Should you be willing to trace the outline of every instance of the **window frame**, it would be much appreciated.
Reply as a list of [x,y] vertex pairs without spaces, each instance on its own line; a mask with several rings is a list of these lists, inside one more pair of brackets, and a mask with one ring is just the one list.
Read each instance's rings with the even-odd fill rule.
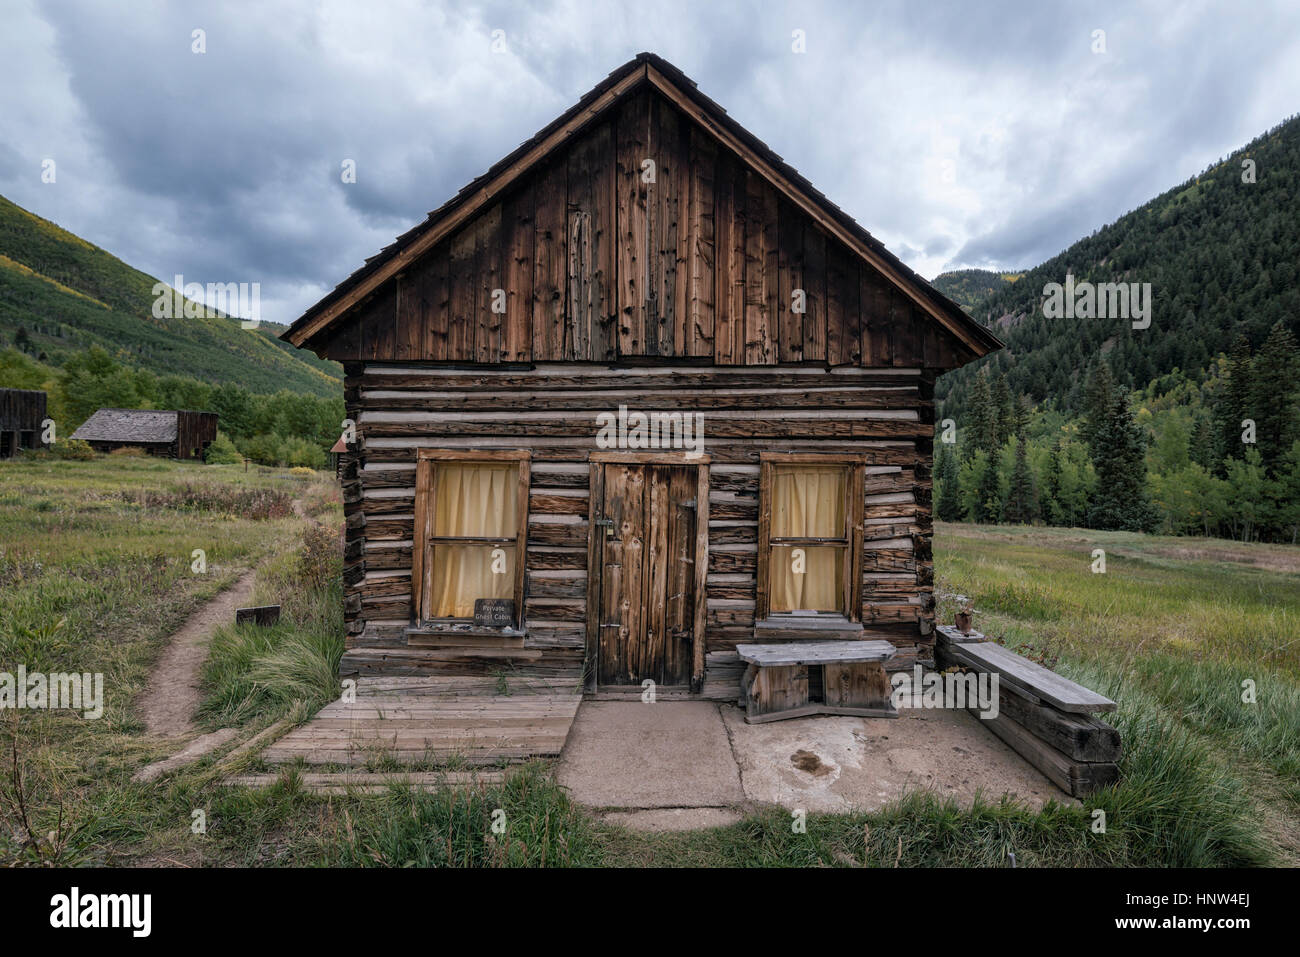
[[[759,507],[756,577],[755,623],[772,620],[788,623],[813,620],[842,619],[851,622],[862,622],[862,564],[864,531],[866,455],[859,453],[824,453],[760,452]],[[846,471],[845,496],[846,545],[845,572],[839,611],[814,613],[772,612],[770,608],[770,562],[773,548],[792,543],[788,538],[773,542],[770,534],[775,470],[777,466],[801,466],[817,467],[843,467]]]
[[436,511],[435,477],[437,464],[467,464],[518,463],[517,526],[514,541],[516,563],[513,590],[515,609],[514,629],[522,630],[531,462],[531,452],[527,450],[422,448],[417,451],[412,560],[412,592],[411,623],[416,626],[462,626],[474,623],[472,618],[430,618],[425,615],[426,558],[434,544],[447,541],[471,541],[462,537],[439,538],[432,535]]

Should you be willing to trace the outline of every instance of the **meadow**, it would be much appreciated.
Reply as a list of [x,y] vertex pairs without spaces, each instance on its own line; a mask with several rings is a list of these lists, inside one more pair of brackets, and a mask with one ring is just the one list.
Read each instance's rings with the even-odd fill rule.
[[[254,566],[258,571],[254,600],[284,605],[276,627],[225,626],[214,636],[204,676],[200,728],[235,728],[241,743],[275,722],[303,720],[338,691],[334,669],[343,646],[336,536],[341,517],[337,486],[329,475],[102,457],[88,463],[30,459],[0,464],[0,669],[104,671],[108,700],[104,719],[89,722],[67,712],[0,712],[5,773],[0,785],[0,863],[306,866],[1007,866],[1013,853],[1018,866],[1227,866],[1300,863],[1297,731],[1300,727],[1300,550],[1212,540],[1027,527],[939,525],[934,541],[940,617],[949,621],[960,595],[974,600],[977,627],[1116,699],[1125,749],[1121,782],[1076,806],[1050,804],[1041,811],[992,800],[965,809],[921,793],[873,814],[809,815],[806,834],[793,834],[787,811],[766,809],[728,827],[674,834],[639,834],[601,821],[571,803],[540,761],[517,769],[503,783],[425,793],[311,794],[292,768],[271,788],[256,790],[218,783],[232,769],[259,768],[256,758],[209,757],[150,784],[131,782],[132,773],[176,749],[144,736],[133,706],[166,637],[197,605]],[[502,838],[489,837],[491,813],[501,807],[512,825]],[[1106,573],[1092,572],[1094,548],[1106,549]],[[193,573],[194,548],[207,552],[207,572]],[[1105,810],[1106,832],[1093,830],[1096,809]],[[1246,681],[1253,683],[1254,704],[1241,701]],[[203,810],[203,834],[193,831],[194,811]]]

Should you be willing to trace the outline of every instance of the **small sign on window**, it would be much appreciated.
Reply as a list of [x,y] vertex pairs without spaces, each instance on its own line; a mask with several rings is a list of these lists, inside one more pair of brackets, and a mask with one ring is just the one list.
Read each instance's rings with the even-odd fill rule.
[[515,602],[511,599],[476,599],[474,606],[474,624],[481,627],[500,628],[508,628],[513,627],[515,619]]

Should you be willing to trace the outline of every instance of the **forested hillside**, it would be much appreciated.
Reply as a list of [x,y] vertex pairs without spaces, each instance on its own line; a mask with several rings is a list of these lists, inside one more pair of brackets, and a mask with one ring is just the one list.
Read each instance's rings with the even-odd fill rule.
[[243,329],[235,319],[196,317],[155,318],[153,311],[155,279],[131,267],[101,249],[0,197],[0,348],[11,346],[39,360],[60,366],[67,358],[97,345],[128,366],[162,375],[183,375],[212,384],[238,384],[258,393],[282,389],[327,397],[341,392],[340,367],[278,340],[282,325],[265,322],[256,330]]
[[[971,313],[1000,336],[1008,347],[984,362],[992,374],[1005,373],[1011,390],[1071,413],[1081,412],[1082,385],[1088,368],[1104,355],[1118,383],[1137,389],[1176,369],[1194,378],[1204,376],[1218,353],[1227,353],[1240,335],[1257,350],[1275,323],[1282,320],[1295,335],[1300,332],[1300,118],[1294,116],[1231,156],[1080,241],[974,306]],[[1040,306],[1046,283],[1063,283],[1068,271],[1078,280],[1150,283],[1154,300],[1150,328],[1134,330],[1130,322],[1112,319],[1047,319]],[[941,378],[936,393],[950,414],[963,408],[977,369],[969,367]],[[1244,160],[1253,160],[1253,172],[1243,168]]]
[[1002,273],[980,269],[969,269],[943,273],[934,279],[931,285],[946,295],[970,314],[994,294],[1020,278],[1020,273]]
[[[1203,534],[1292,542],[1300,540],[1300,132],[1300,118],[1293,118],[1234,154],[975,303],[971,314],[996,330],[1008,346],[977,365],[940,377],[938,418],[952,441],[936,443],[936,513],[945,520],[1025,522]],[[1069,272],[1077,283],[1151,283],[1150,327],[1134,329],[1130,318],[1047,318],[1041,303],[1049,283],[1064,283]],[[935,280],[938,287],[956,282],[957,272]]]

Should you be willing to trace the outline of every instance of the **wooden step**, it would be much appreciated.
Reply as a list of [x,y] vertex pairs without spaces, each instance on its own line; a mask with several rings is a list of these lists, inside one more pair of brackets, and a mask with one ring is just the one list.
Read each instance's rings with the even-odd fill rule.
[[[305,790],[322,794],[344,794],[351,793],[370,794],[383,793],[394,786],[430,792],[451,788],[466,789],[502,783],[505,779],[505,771],[391,772],[307,772],[299,775]],[[232,776],[221,781],[222,785],[261,788],[270,787],[284,779],[284,773],[258,773]]]

